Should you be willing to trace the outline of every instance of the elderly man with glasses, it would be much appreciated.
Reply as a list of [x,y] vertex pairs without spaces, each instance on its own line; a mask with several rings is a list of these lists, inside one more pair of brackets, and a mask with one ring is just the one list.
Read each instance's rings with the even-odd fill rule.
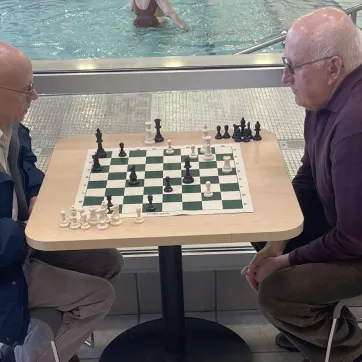
[[25,233],[26,224],[34,206],[44,175],[36,166],[36,158],[32,151],[29,130],[21,124],[31,104],[39,97],[33,86],[33,78],[31,62],[22,52],[7,44],[0,42],[0,343],[5,343],[0,352],[0,362],[53,362],[54,358],[49,342],[41,328],[29,325],[29,309],[40,307],[56,308],[63,313],[63,321],[55,340],[59,354],[60,362],[79,361],[75,354],[79,348],[108,313],[115,299],[114,284],[120,274],[123,264],[122,255],[116,250],[96,250],[53,252],[42,252],[29,249],[26,242]]
[[[292,183],[304,217],[304,230],[298,237],[285,241],[253,244],[258,252],[248,267],[242,270],[252,288],[258,293],[260,308],[267,319],[281,332],[275,340],[278,345],[286,349],[300,351],[311,362],[323,362],[332,322],[332,310],[338,301],[362,294],[362,37],[361,32],[343,11],[333,8],[323,8],[298,19],[288,31],[283,61],[285,65],[282,82],[290,87],[295,97],[296,104],[306,109],[304,129],[305,150],[301,166]],[[362,361],[362,332],[348,308],[344,308],[336,330],[330,358],[331,362],[345,362]]]

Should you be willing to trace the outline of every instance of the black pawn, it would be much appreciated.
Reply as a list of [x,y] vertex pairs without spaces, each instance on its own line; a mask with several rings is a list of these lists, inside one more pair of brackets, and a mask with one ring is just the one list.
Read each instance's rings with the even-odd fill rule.
[[235,135],[234,140],[236,142],[241,142],[242,138],[241,135],[241,131],[239,127],[237,127],[235,131]]
[[124,144],[122,141],[119,145],[120,148],[119,157],[126,157],[127,155],[127,154],[124,150]]
[[250,124],[250,122],[247,122],[247,128],[248,136],[249,134],[252,139],[253,137],[252,136],[252,132]]
[[164,139],[160,132],[161,127],[160,122],[161,124],[161,119],[156,119],[154,120],[155,124],[156,134],[154,139],[156,143],[163,142],[164,140]]
[[156,209],[154,205],[153,204],[153,197],[152,195],[148,195],[148,201],[149,203],[146,209],[147,212],[154,212]]
[[191,159],[188,157],[186,157],[185,162],[185,166],[184,164],[185,171],[186,169],[185,175],[182,181],[183,183],[188,184],[192,184],[194,182],[194,178],[191,175],[190,168],[192,167],[191,164]]
[[255,125],[255,132],[256,132],[253,138],[255,141],[259,141],[263,139],[262,138],[260,134],[261,127],[259,121],[257,121]]
[[221,126],[217,126],[217,133],[215,137],[215,139],[221,139],[223,138],[221,134]]
[[246,124],[246,122],[243,116],[240,123],[241,129],[241,137],[245,136],[244,135]]
[[128,184],[132,186],[140,184],[139,183],[135,170],[135,165],[133,165],[132,167],[131,165],[130,171],[130,175],[129,177]]
[[225,139],[229,139],[230,137],[229,131],[229,127],[230,126],[226,125],[224,127],[224,133],[223,138]]
[[249,142],[251,142],[249,141],[253,138],[252,137],[251,129],[247,128],[246,128],[244,133],[244,137],[243,137],[242,141],[246,143]]
[[103,141],[102,138],[102,134],[99,128],[96,131],[96,141],[98,145],[97,150],[96,152],[99,158],[104,158],[106,157],[106,153],[102,146]]
[[236,130],[240,127],[239,126],[235,124],[233,124],[233,129],[234,129],[233,133],[232,138],[235,139]]
[[114,206],[112,202],[112,196],[109,194],[106,195],[107,203],[107,208],[110,213],[111,211],[111,207],[113,207]]
[[173,189],[170,184],[170,177],[168,176],[166,177],[165,178],[166,186],[164,188],[164,192],[167,192],[168,193],[173,191]]
[[93,156],[92,154],[93,161],[92,172],[99,172],[103,169],[102,168],[99,162],[99,157],[96,152]]

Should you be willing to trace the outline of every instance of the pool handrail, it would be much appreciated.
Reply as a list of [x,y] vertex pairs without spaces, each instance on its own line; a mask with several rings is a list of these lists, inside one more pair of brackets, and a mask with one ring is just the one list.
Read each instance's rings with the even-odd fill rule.
[[[255,45],[234,54],[235,55],[250,54],[257,51],[264,49],[268,47],[285,41],[287,31],[283,31],[281,35],[276,37],[274,37],[268,40]],[[360,4],[349,8],[345,10],[345,13],[349,15],[354,24],[356,24],[357,18],[357,13],[362,10],[362,4]]]

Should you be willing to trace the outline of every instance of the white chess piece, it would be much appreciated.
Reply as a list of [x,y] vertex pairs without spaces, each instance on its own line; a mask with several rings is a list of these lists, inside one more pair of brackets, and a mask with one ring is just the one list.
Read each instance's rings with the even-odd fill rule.
[[204,196],[207,197],[211,197],[213,196],[213,192],[211,190],[211,183],[212,182],[208,181],[206,183],[206,191],[204,192]]
[[98,209],[97,208],[96,212],[98,215],[98,222],[96,228],[99,230],[103,230],[108,228],[109,227],[107,213],[107,209],[105,209],[102,207]]
[[115,204],[110,208],[112,212],[111,218],[110,220],[110,224],[113,226],[117,226],[121,225],[122,221],[119,212],[119,205]]
[[230,163],[231,157],[229,156],[224,156],[223,158],[224,164],[222,170],[223,173],[230,173],[232,172],[232,168]]
[[64,210],[63,209],[60,213],[61,217],[60,227],[63,228],[67,228],[69,226],[69,222],[66,218],[66,214]]
[[71,207],[70,212],[70,229],[75,230],[80,228],[80,224],[78,220],[78,213],[75,207]]
[[85,230],[90,228],[91,226],[88,221],[87,218],[87,214],[83,212],[80,219],[81,227],[81,229]]
[[205,152],[203,156],[203,160],[209,161],[214,159],[214,155],[212,154],[211,147],[211,136],[207,136],[206,138],[205,136]]
[[140,224],[144,222],[144,219],[141,214],[141,208],[137,208],[136,211],[137,216],[136,217],[134,221],[136,224]]
[[168,147],[166,151],[166,154],[172,154],[174,153],[174,149],[173,149],[171,144],[171,140],[169,140],[167,141]]
[[89,224],[94,226],[97,225],[98,219],[96,212],[96,208],[94,207],[90,207],[89,210],[90,215],[88,220]]
[[145,122],[146,128],[146,137],[144,141],[147,144],[151,144],[155,143],[154,138],[154,136],[152,126],[152,122]]
[[191,151],[190,156],[189,154],[190,159],[197,159],[198,157],[197,153],[195,152],[195,148],[196,148],[194,144],[192,144],[191,147]]
[[104,209],[106,217],[106,222],[109,223],[110,221],[108,217],[107,216],[108,210],[107,203],[104,199],[101,203],[101,209]]
[[206,139],[209,135],[208,133],[209,131],[207,125],[204,125],[202,130],[203,134],[203,138],[202,136],[203,141],[203,145],[200,150],[201,153],[205,153],[206,151]]

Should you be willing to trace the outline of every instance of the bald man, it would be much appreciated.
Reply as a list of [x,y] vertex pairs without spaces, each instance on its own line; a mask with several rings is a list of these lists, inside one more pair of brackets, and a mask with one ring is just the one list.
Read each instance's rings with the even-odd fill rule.
[[[305,128],[305,150],[301,166],[292,183],[304,217],[304,230],[299,236],[291,240],[254,245],[258,252],[252,262],[242,271],[251,286],[258,294],[261,311],[270,322],[281,331],[276,340],[277,344],[286,349],[300,351],[312,362],[324,362],[329,333],[331,328],[333,308],[339,301],[362,294],[362,67],[362,33],[341,10],[330,8],[324,8],[298,19],[288,31],[283,61],[285,65],[282,82],[290,87],[295,97],[295,102],[306,109]],[[348,308],[344,308],[337,326],[330,358],[331,362],[345,362],[362,361],[362,332]]]
[[123,263],[122,255],[116,250],[97,250],[57,252],[41,252],[29,249],[26,243],[25,232],[26,224],[34,206],[44,175],[36,166],[37,159],[32,152],[29,130],[21,123],[30,106],[38,97],[33,85],[32,67],[28,58],[20,51],[7,44],[0,43],[0,342],[5,344],[0,353],[0,362],[16,361],[21,362],[54,362],[50,343],[41,328],[29,325],[29,309],[40,307],[56,308],[63,313],[63,321],[56,339],[60,362],[79,361],[75,354],[79,348],[108,313],[114,301],[115,294],[113,285],[120,273]]

